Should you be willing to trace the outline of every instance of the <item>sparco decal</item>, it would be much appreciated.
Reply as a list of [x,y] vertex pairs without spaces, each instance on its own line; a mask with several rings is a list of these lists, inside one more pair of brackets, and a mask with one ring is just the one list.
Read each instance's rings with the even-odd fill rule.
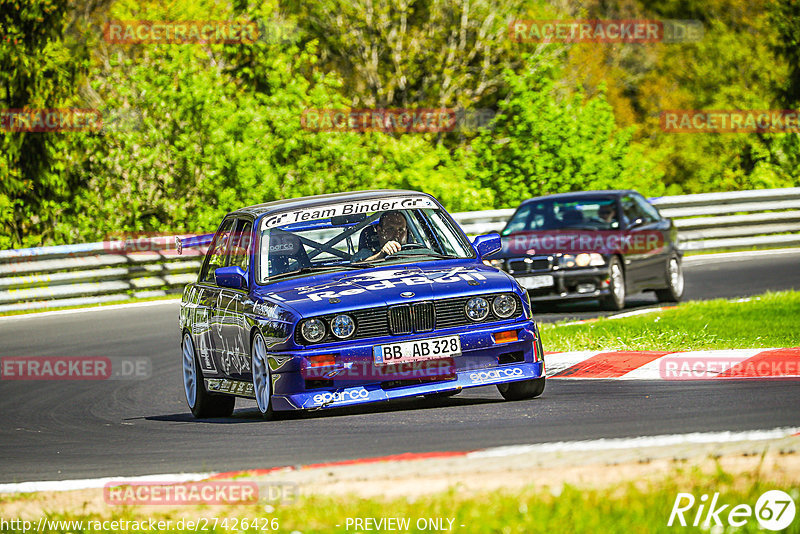
[[354,390],[335,392],[327,392],[315,395],[312,400],[316,404],[326,404],[342,402],[355,401],[366,399],[369,397],[367,390],[363,389]]
[[421,197],[404,197],[366,200],[320,206],[285,212],[266,217],[262,223],[262,230],[304,221],[328,218],[336,216],[392,210],[407,209],[434,208],[438,207],[431,198]]
[[493,380],[518,377],[523,376],[523,372],[521,368],[508,368],[506,369],[496,369],[472,373],[468,376],[472,382],[477,383]]

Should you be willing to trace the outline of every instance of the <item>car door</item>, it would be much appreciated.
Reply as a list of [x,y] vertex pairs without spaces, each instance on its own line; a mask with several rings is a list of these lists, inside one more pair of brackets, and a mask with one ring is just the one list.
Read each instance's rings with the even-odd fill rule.
[[659,224],[661,220],[656,211],[644,209],[645,199],[636,193],[628,193],[621,198],[621,206],[626,224],[625,237],[628,241],[629,245],[625,258],[627,284],[631,292],[652,286],[659,278],[663,280],[663,265],[662,252],[653,242],[653,237],[660,234]]
[[[219,317],[220,326],[217,352],[223,373],[235,379],[244,379],[244,375],[250,373],[249,336],[249,330],[244,312],[244,303],[248,297],[248,289],[219,288],[219,292],[217,316]],[[235,229],[230,238],[230,244],[227,254],[226,267],[237,266],[249,274],[253,239],[253,221],[247,218],[240,218],[236,221]]]
[[[231,217],[225,219],[219,228],[207,252],[198,280],[198,287],[201,292],[198,304],[206,318],[206,326],[202,335],[196,340],[203,370],[216,373],[222,372],[218,351],[222,343],[221,338],[221,319],[219,315],[219,301],[221,292],[214,275],[215,269],[226,266],[227,252],[233,230],[235,219]],[[205,358],[203,354],[209,355]]]
[[651,205],[642,195],[635,194],[634,199],[639,207],[640,211],[650,222],[642,227],[646,233],[647,243],[644,248],[645,258],[643,265],[643,284],[648,288],[663,288],[667,260],[671,252],[670,244],[672,240],[671,232],[672,228],[671,221],[662,217],[656,208]]

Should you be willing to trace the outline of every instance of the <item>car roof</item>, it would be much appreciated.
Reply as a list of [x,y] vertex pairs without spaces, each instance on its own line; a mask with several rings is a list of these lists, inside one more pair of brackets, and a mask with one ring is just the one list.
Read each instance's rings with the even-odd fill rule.
[[638,194],[636,191],[628,189],[624,190],[600,190],[584,191],[554,194],[535,197],[526,200],[521,203],[521,205],[537,201],[546,200],[578,200],[582,198],[591,198],[599,196],[613,196],[618,197],[627,194]]
[[325,205],[334,202],[361,201],[375,199],[384,199],[388,197],[401,197],[411,195],[420,195],[434,198],[429,195],[420,191],[406,190],[384,189],[382,190],[368,190],[351,192],[335,193],[274,201],[245,207],[235,210],[227,215],[236,215],[243,214],[255,216],[286,211]]

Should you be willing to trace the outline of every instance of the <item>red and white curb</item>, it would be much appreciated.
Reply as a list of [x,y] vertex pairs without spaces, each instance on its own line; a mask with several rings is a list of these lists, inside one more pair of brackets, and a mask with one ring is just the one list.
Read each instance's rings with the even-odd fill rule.
[[325,469],[385,462],[398,462],[453,458],[459,457],[474,460],[512,456],[530,453],[567,452],[593,452],[691,444],[726,443],[774,440],[792,437],[800,437],[800,427],[782,427],[765,430],[710,432],[571,441],[505,446],[466,451],[445,451],[421,453],[406,453],[394,455],[332,462],[224,472],[192,473],[152,475],[133,477],[115,477],[54,481],[40,481],[4,484],[0,484],[0,493],[20,493],[54,491],[67,491],[104,488],[109,483],[116,485],[151,483],[155,485],[174,485],[193,482],[263,476],[279,472],[289,472],[316,469]]
[[712,350],[679,352],[667,351],[580,351],[545,354],[547,378],[644,380],[777,379],[800,379],[800,347],[789,348]]

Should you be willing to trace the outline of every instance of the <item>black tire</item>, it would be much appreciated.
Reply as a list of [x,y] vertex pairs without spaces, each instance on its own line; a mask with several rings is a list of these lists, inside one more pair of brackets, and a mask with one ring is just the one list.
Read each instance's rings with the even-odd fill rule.
[[626,291],[624,270],[618,258],[614,256],[609,263],[609,272],[610,282],[609,289],[610,293],[600,301],[603,309],[611,311],[618,311],[623,309],[625,305],[625,299]]
[[679,302],[683,296],[685,286],[680,258],[673,256],[667,261],[665,268],[666,274],[667,287],[663,289],[659,289],[655,291],[657,299],[661,302]]
[[533,379],[500,384],[496,385],[498,390],[505,400],[513,401],[520,400],[531,399],[539,396],[544,392],[546,379],[544,377]]
[[192,413],[197,418],[226,417],[232,415],[235,405],[235,397],[227,395],[212,395],[205,390],[203,376],[190,334],[185,332],[182,344],[184,389],[187,402]]
[[266,350],[266,346],[261,332],[256,332],[253,336],[251,343],[251,366],[253,386],[253,390],[261,417],[267,420],[272,419],[274,416],[271,394],[272,396],[272,388],[271,373]]

